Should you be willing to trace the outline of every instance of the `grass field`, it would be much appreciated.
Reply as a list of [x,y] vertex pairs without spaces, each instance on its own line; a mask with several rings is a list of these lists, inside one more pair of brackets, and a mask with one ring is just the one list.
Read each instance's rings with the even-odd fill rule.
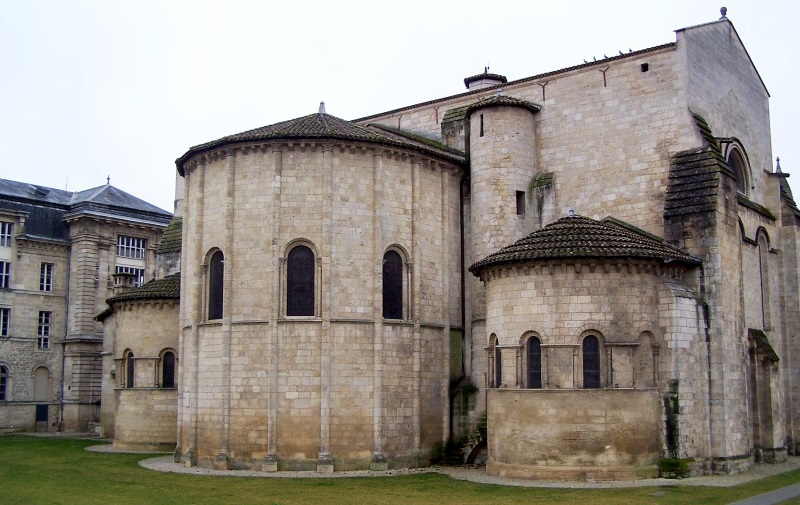
[[378,478],[294,479],[201,476],[153,472],[139,467],[137,462],[150,456],[88,452],[83,449],[90,445],[97,445],[98,441],[47,438],[7,435],[0,437],[0,502],[4,505],[93,504],[106,505],[149,504],[260,504],[273,505],[383,504],[485,505],[546,503],[551,504],[724,504],[800,481],[800,470],[776,476],[733,488],[715,488],[690,486],[581,490],[510,487],[462,482],[437,473]]

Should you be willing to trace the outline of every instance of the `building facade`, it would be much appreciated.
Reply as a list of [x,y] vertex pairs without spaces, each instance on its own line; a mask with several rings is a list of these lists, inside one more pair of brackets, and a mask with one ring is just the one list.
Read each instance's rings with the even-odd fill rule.
[[[145,413],[131,404],[150,401],[156,411],[165,348],[176,352],[178,374],[175,426],[176,460],[191,465],[237,468],[333,470],[421,466],[454,447],[466,461],[485,458],[489,473],[529,478],[627,479],[674,473],[683,475],[738,472],[758,461],[777,461],[797,452],[800,307],[798,260],[800,215],[780,166],[772,164],[767,90],[730,20],[721,20],[676,31],[676,42],[514,81],[487,72],[465,79],[468,91],[348,122],[321,112],[197,145],[177,160],[182,218],[179,266],[173,249],[160,278],[180,269],[180,304],[167,307],[145,286],[111,298],[106,330],[114,335],[104,379],[116,373],[114,388],[150,388],[150,393],[116,391],[114,409],[120,444],[148,444]],[[179,322],[155,341],[148,336],[137,343],[137,320],[167,321],[173,317]],[[138,362],[127,366],[137,344],[148,366],[145,379]]]
[[0,429],[42,431],[89,431],[100,421],[102,327],[94,318],[105,306],[105,301],[112,293],[114,275],[124,273],[139,285],[155,277],[155,247],[172,215],[109,185],[80,192],[71,192],[0,179],[0,346]]

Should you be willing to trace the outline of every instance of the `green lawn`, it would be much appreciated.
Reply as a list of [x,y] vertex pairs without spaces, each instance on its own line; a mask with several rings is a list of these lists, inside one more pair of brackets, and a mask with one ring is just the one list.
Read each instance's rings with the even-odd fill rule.
[[4,505],[30,504],[41,505],[53,504],[110,505],[141,504],[284,504],[383,504],[487,505],[543,503],[552,504],[724,504],[800,481],[800,470],[772,477],[734,488],[715,488],[687,486],[584,490],[521,488],[479,484],[453,480],[438,473],[379,478],[293,479],[195,476],[154,472],[139,467],[136,462],[150,456],[87,452],[83,448],[98,441],[42,438],[8,435],[0,437],[0,502]]

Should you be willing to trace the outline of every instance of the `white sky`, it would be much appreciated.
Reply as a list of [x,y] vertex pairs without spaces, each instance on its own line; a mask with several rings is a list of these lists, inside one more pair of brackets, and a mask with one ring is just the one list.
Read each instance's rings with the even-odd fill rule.
[[0,0],[0,177],[63,189],[82,190],[104,184],[108,174],[114,186],[170,211],[173,205],[175,159],[190,147],[223,136],[316,112],[322,99],[329,113],[348,120],[465,91],[462,78],[482,72],[485,65],[513,80],[582,63],[586,60],[675,41],[673,30],[718,19],[723,4],[771,93],[773,157],[780,156],[783,171],[797,174],[790,178],[795,196],[800,200],[800,156],[791,149],[795,125],[800,124],[800,101],[797,97],[800,1],[737,0],[589,1],[538,0],[520,1],[350,1],[218,1]]

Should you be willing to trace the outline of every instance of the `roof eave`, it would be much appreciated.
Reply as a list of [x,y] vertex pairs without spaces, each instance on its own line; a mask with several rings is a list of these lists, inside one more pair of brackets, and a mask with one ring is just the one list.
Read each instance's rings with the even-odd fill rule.
[[281,135],[268,137],[261,139],[256,138],[252,139],[235,140],[227,142],[222,142],[216,145],[207,145],[201,149],[195,151],[191,149],[186,153],[175,161],[177,170],[182,177],[185,177],[185,170],[184,165],[193,158],[229,146],[237,146],[257,143],[277,141],[292,141],[296,142],[303,141],[337,141],[360,142],[377,145],[386,144],[396,147],[419,151],[431,156],[447,159],[448,161],[460,164],[465,163],[465,157],[443,152],[437,152],[433,149],[426,149],[421,146],[415,146],[389,140],[369,139],[360,139],[343,136],[322,136],[318,137],[310,136],[293,136]]

